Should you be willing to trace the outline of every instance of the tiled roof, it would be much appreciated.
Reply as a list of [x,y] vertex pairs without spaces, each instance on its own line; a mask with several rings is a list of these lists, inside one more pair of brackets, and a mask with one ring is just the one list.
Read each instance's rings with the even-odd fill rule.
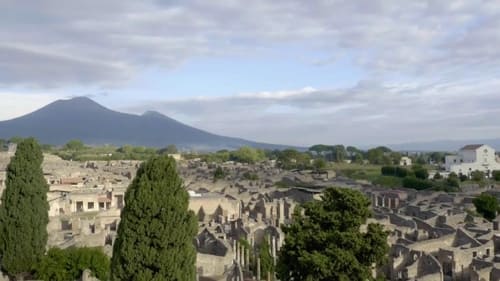
[[466,145],[459,150],[475,150],[479,148],[485,144],[468,144],[470,145]]

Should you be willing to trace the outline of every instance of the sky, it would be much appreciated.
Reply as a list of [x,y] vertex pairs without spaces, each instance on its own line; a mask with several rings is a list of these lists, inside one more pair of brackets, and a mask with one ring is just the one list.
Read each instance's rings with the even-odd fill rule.
[[39,1],[0,0],[0,121],[18,117],[59,99],[87,96],[113,110],[140,114],[149,110],[155,110],[189,125],[218,134],[264,142],[305,146],[319,143],[360,145],[385,144],[452,139],[483,139],[500,137],[500,53],[500,1],[492,0],[405,1],[395,0],[257,0],[247,1],[225,0],[161,0],[137,1],[131,0]]

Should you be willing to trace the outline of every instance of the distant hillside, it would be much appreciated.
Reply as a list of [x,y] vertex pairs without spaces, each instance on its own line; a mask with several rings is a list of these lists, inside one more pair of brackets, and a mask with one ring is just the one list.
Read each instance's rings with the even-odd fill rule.
[[470,144],[486,144],[494,148],[495,150],[500,151],[500,139],[471,139],[467,140],[445,140],[425,142],[420,142],[397,144],[389,145],[390,148],[397,151],[450,151],[450,152],[458,150],[465,145]]
[[217,135],[189,126],[156,112],[147,112],[142,115],[136,115],[117,112],[106,108],[90,99],[83,97],[79,97],[68,100],[59,100],[31,113],[15,119],[0,122],[0,138],[7,139],[14,136],[26,137],[31,136],[35,137],[45,144],[61,145],[73,139],[78,139],[89,145],[101,145],[105,144],[120,145],[136,145],[156,147],[164,147],[170,144],[175,144],[178,148],[202,151],[210,151],[222,149],[235,149],[246,145],[259,148],[270,149],[283,149],[287,146],[254,142],[242,139]]

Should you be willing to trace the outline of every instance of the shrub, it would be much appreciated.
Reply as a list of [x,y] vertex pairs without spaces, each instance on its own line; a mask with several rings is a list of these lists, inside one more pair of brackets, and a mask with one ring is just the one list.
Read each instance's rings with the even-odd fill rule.
[[485,178],[485,174],[481,171],[476,170],[471,173],[471,179],[474,181],[479,182],[484,180]]
[[89,269],[95,277],[101,280],[108,280],[109,278],[110,259],[104,254],[100,248],[70,248],[66,249],[52,248],[48,252],[35,267],[35,271],[37,278],[44,280],[58,281],[77,280],[81,277],[84,270]]
[[492,178],[496,181],[500,181],[500,170],[496,170],[492,172]]
[[429,175],[428,171],[424,168],[420,168],[414,169],[414,173],[416,178],[423,179],[428,179]]
[[418,178],[414,177],[407,177],[403,179],[403,186],[409,188],[411,188],[419,190],[429,189],[433,187],[433,185],[431,181]]
[[214,174],[214,182],[220,179],[224,179],[226,175],[225,174],[224,170],[219,166],[215,169]]

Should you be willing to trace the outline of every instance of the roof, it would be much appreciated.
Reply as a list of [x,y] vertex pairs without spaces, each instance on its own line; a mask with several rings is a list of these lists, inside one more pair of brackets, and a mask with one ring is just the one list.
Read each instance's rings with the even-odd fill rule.
[[476,150],[485,144],[468,144],[470,145],[466,145],[459,150]]

